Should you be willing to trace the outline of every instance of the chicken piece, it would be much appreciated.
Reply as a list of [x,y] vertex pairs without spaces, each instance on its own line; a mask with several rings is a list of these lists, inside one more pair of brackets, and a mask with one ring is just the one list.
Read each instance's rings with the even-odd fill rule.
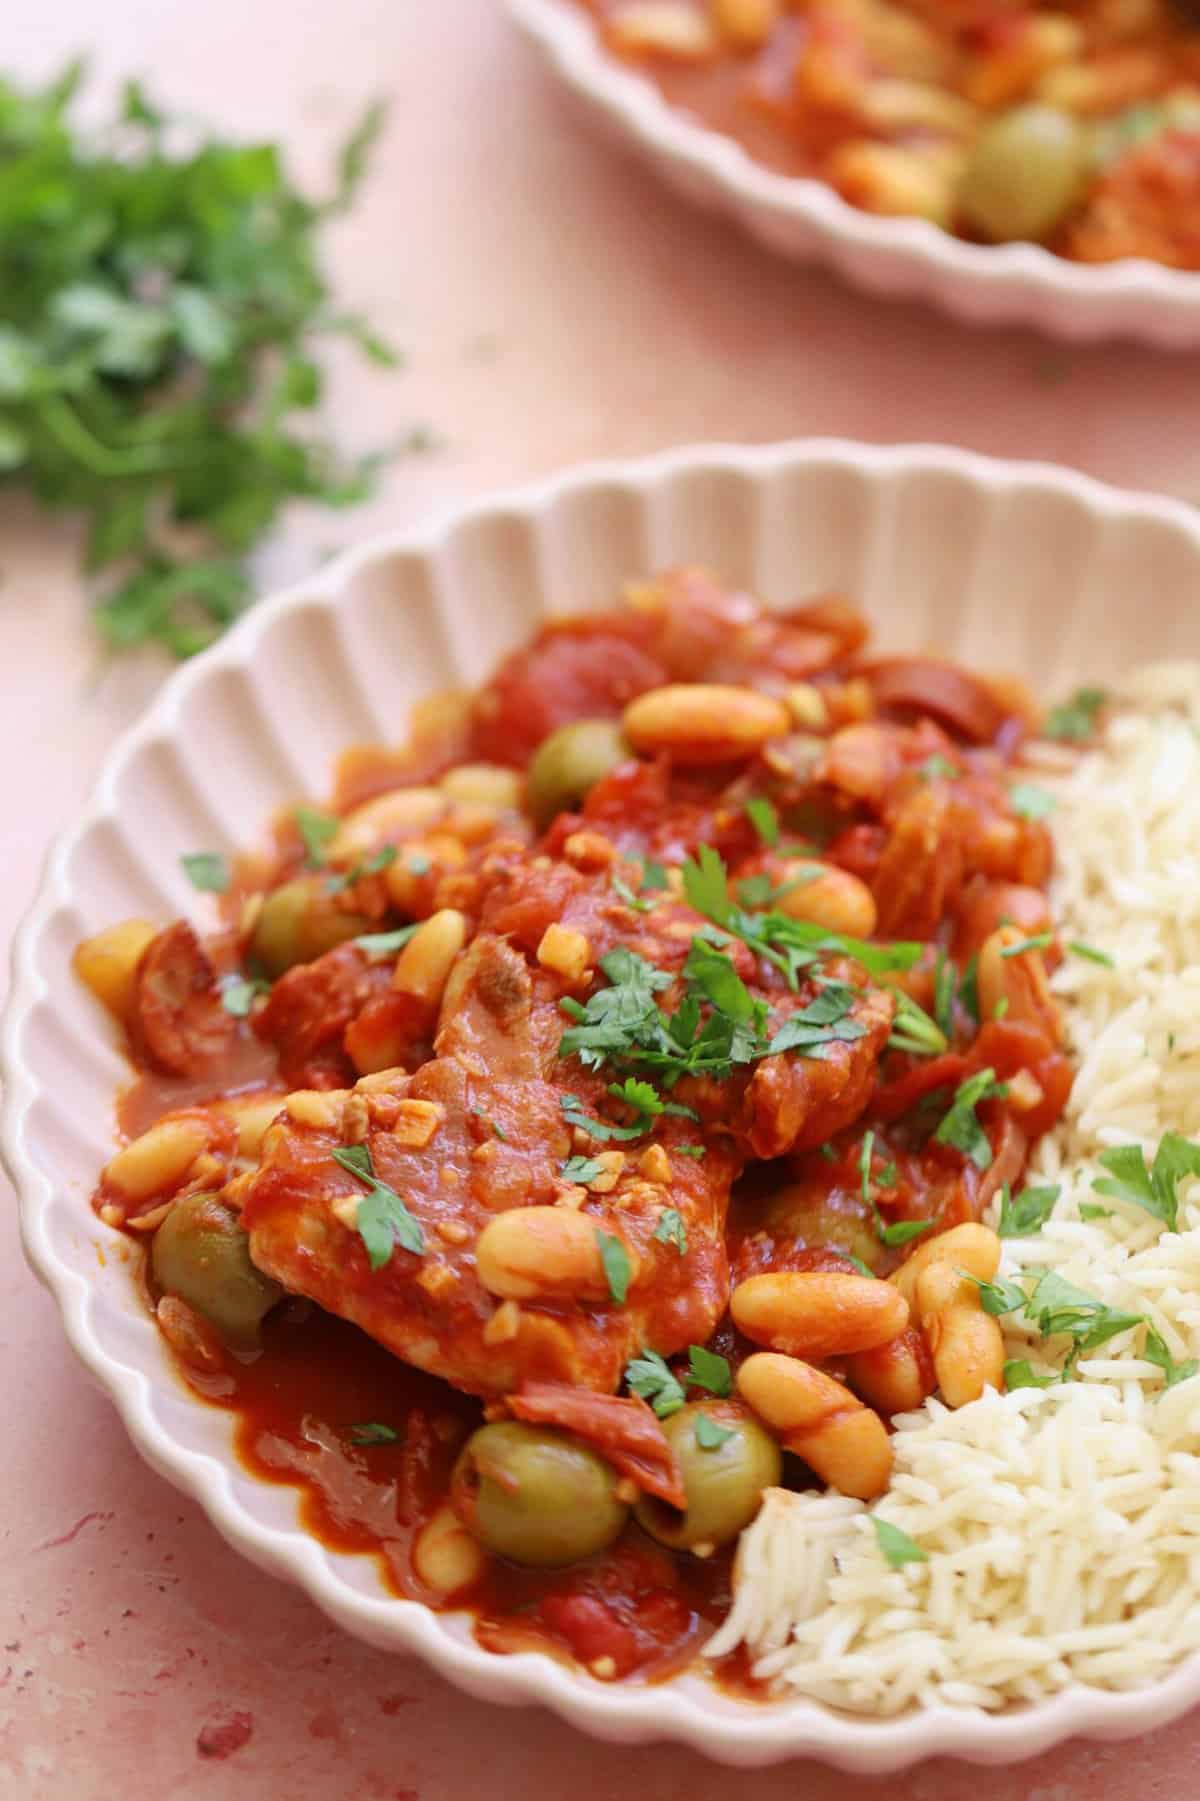
[[[254,1262],[288,1288],[355,1322],[399,1356],[472,1392],[496,1396],[541,1380],[612,1392],[631,1356],[648,1346],[665,1355],[707,1339],[726,1305],[729,1283],[724,1227],[731,1186],[748,1151],[764,1155],[819,1141],[866,1104],[892,1016],[892,996],[872,989],[853,1002],[864,1035],[825,1046],[826,1057],[778,1056],[735,1067],[725,1081],[686,1079],[671,1094],[687,1110],[625,1125],[606,1091],[614,1073],[561,1055],[564,997],[589,993],[598,961],[620,946],[634,952],[668,978],[657,998],[669,1012],[683,995],[682,969],[702,920],[683,903],[665,895],[648,913],[632,909],[613,891],[607,871],[585,875],[564,864],[540,867],[517,847],[496,856],[482,929],[453,969],[443,999],[433,1058],[414,1073],[386,1072],[339,1094],[297,1096],[266,1137],[261,1167],[246,1186],[244,1216]],[[368,1189],[332,1156],[347,1141],[368,1146],[375,1178],[400,1197],[420,1229],[421,1250],[396,1248],[373,1270],[360,1231]],[[543,1234],[527,1254],[504,1263],[478,1252],[482,1233],[515,1208],[508,1232]],[[550,926],[584,949],[589,969],[580,977],[562,974],[544,949]],[[776,988],[770,995],[774,1023],[813,997]],[[738,944],[729,957],[753,992],[757,960]]]

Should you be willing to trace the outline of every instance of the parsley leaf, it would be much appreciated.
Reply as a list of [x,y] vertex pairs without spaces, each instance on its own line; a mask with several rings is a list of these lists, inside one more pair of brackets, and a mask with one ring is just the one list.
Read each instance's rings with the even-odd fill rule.
[[631,1360],[625,1368],[625,1380],[631,1392],[648,1402],[657,1416],[664,1419],[681,1410],[685,1403],[685,1390],[662,1357],[654,1351],[643,1350],[640,1356]]
[[599,966],[610,986],[596,990],[584,1007],[570,1000],[564,1008],[576,1022],[563,1033],[559,1048],[560,1057],[577,1055],[586,1068],[596,1069],[610,1056],[626,1053],[644,1039],[656,1044],[662,1031],[662,1016],[653,997],[671,985],[671,977],[626,947],[619,946],[601,958]]
[[931,1219],[907,1220],[885,1223],[874,1200],[873,1186],[892,1187],[895,1183],[895,1164],[889,1164],[881,1176],[873,1181],[871,1167],[875,1141],[874,1130],[869,1130],[864,1134],[859,1159],[860,1186],[862,1199],[871,1209],[877,1234],[882,1244],[893,1248],[901,1246],[931,1229],[935,1222]]
[[689,1349],[689,1370],[692,1384],[705,1389],[720,1398],[728,1397],[732,1392],[732,1375],[729,1363],[725,1358],[699,1345],[691,1345]]
[[381,458],[369,457],[343,467],[311,424],[323,381],[314,351],[322,338],[348,339],[378,364],[396,359],[356,318],[333,309],[319,254],[323,222],[349,202],[384,114],[376,102],[340,154],[337,192],[325,204],[304,196],[274,143],[239,144],[164,116],[136,84],[127,83],[122,104],[85,131],[70,115],[82,68],[76,65],[39,92],[0,81],[0,159],[7,197],[0,211],[0,359],[4,367],[0,459],[9,484],[22,483],[47,507],[83,517],[89,573],[120,568],[96,608],[98,628],[111,649],[158,643],[180,658],[202,649],[227,627],[253,596],[246,559],[293,498],[342,507],[366,496]]
[[1074,955],[1110,969],[1115,967],[1115,960],[1111,955],[1097,948],[1080,941],[1068,941],[1065,948]]
[[236,1019],[248,1016],[257,997],[270,991],[270,982],[257,978],[232,977],[221,984],[221,998],[224,1009]]
[[640,888],[648,893],[669,890],[670,885],[666,868],[661,863],[649,858],[643,858]]
[[367,956],[373,959],[388,957],[396,953],[404,947],[415,934],[421,921],[391,931],[357,936],[353,941]]
[[605,1165],[597,1159],[580,1156],[571,1156],[560,1164],[560,1173],[563,1179],[569,1182],[586,1185],[604,1174]]
[[641,899],[619,875],[613,873],[610,878],[612,889],[624,905],[637,912],[644,913],[651,911],[654,903]]
[[1009,803],[1012,810],[1018,817],[1031,821],[1038,821],[1046,817],[1056,809],[1058,803],[1055,795],[1038,785],[1027,782],[1013,784],[1009,791]]
[[779,840],[780,830],[778,810],[767,797],[755,796],[746,801],[745,808],[746,814],[763,844],[770,848],[777,847]]
[[888,1047],[913,1055],[936,1056],[948,1049],[948,1036],[940,1025],[932,1018],[904,990],[897,990],[895,996],[896,1008],[891,1032],[888,1041]]
[[1001,1279],[990,1283],[971,1275],[966,1271],[959,1272],[976,1285],[983,1311],[996,1318],[1024,1308],[1028,1298],[1025,1290],[1016,1282]]
[[396,1443],[399,1439],[399,1433],[388,1425],[376,1422],[365,1422],[347,1427],[347,1439],[350,1444],[356,1446],[367,1446]]
[[1160,1333],[1154,1327],[1148,1326],[1142,1356],[1163,1370],[1165,1378],[1165,1385],[1168,1389],[1181,1381],[1189,1379],[1197,1373],[1198,1365],[1196,1358],[1176,1362]]
[[611,1298],[619,1306],[624,1305],[632,1273],[632,1267],[628,1253],[620,1238],[596,1227],[595,1238],[600,1254]]
[[1077,1207],[1081,1220],[1088,1222],[1095,1220],[1113,1218],[1112,1210],[1087,1202],[1080,1202]]
[[715,1450],[734,1436],[734,1429],[721,1426],[702,1411],[695,1415],[694,1431],[695,1441],[700,1450]]
[[871,1518],[878,1546],[890,1566],[897,1570],[911,1563],[928,1563],[929,1553],[897,1527],[872,1513]]
[[397,1244],[414,1255],[423,1255],[425,1247],[422,1229],[401,1198],[392,1188],[375,1178],[370,1150],[366,1143],[333,1148],[332,1159],[364,1184],[368,1192],[359,1199],[356,1228],[366,1250],[371,1270],[376,1271],[388,1263]]
[[230,888],[231,877],[226,859],[218,853],[201,852],[181,855],[180,862],[193,887],[199,891],[223,894]]
[[1021,1388],[1048,1388],[1063,1380],[1063,1376],[1058,1372],[1042,1375],[1035,1373],[1029,1361],[1025,1359],[1014,1359],[1005,1361],[1003,1368],[1003,1378],[1006,1392],[1012,1392]]
[[854,1254],[843,1249],[840,1254],[846,1258],[863,1277],[877,1278],[877,1272],[873,1270],[862,1260]]
[[954,1030],[954,1001],[957,978],[957,971],[954,962],[946,956],[945,950],[939,947],[935,964],[934,979],[934,1018],[947,1043],[952,1039]]
[[1093,1181],[1093,1189],[1102,1194],[1132,1202],[1163,1222],[1167,1230],[1178,1231],[1178,1181],[1186,1175],[1200,1175],[1200,1147],[1172,1131],[1162,1137],[1151,1169],[1147,1169],[1141,1145],[1123,1145],[1100,1153],[1098,1160],[1110,1176]]
[[307,867],[314,869],[324,865],[326,847],[339,831],[341,822],[338,817],[307,805],[295,807],[293,818],[305,848]]
[[1111,1338],[1141,1322],[1143,1316],[1113,1309],[1052,1271],[1042,1273],[1026,1303],[1024,1315],[1035,1324],[1042,1337],[1066,1335],[1075,1339],[1072,1359],[1087,1350],[1096,1348]]
[[1015,1200],[1011,1196],[1009,1185],[1004,1183],[1001,1190],[1001,1213],[997,1230],[1000,1238],[1018,1238],[1032,1235],[1038,1231],[1050,1216],[1060,1193],[1059,1185],[1026,1187]]
[[672,1146],[674,1153],[698,1160],[702,1159],[706,1153],[706,1147],[702,1144],[685,1144],[681,1143]]
[[996,1083],[994,1070],[987,1068],[964,1080],[955,1092],[951,1106],[933,1135],[936,1142],[952,1146],[966,1156],[981,1170],[989,1169],[992,1160],[991,1146],[976,1116],[975,1109],[985,1098],[1003,1093],[1003,1085]]
[[999,954],[1002,959],[1010,959],[1032,951],[1040,951],[1052,945],[1054,935],[1051,930],[1039,934],[1027,937],[1001,949]]
[[673,1244],[681,1257],[686,1254],[688,1246],[688,1237],[685,1222],[676,1208],[665,1208],[660,1216],[655,1228],[653,1236],[656,1241],[665,1244]]
[[383,871],[396,861],[399,852],[395,845],[385,845],[369,856],[361,859],[345,871],[338,871],[328,876],[325,883],[326,891],[332,894],[342,892],[364,878]]
[[482,1106],[475,1104],[470,1109],[472,1115],[480,1119],[490,1130],[497,1139],[507,1142],[507,1134],[486,1112]]
[[1107,692],[1097,688],[1085,687],[1077,690],[1070,700],[1051,709],[1043,724],[1043,735],[1052,739],[1071,742],[1082,742],[1092,737],[1096,730],[1099,713],[1108,700]]
[[564,1119],[567,1124],[582,1130],[599,1141],[628,1142],[644,1136],[649,1128],[648,1122],[643,1119],[630,1126],[619,1126],[609,1122],[593,1118],[582,1112],[579,1100],[575,1096],[563,1094],[560,1098]]
[[941,778],[951,780],[958,778],[961,772],[957,766],[939,753],[934,753],[917,766],[917,773],[923,781],[928,782]]

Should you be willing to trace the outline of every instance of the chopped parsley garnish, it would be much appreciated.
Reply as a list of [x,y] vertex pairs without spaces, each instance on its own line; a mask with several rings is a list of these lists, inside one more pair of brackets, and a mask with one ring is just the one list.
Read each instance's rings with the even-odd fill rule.
[[584,1113],[577,1097],[565,1094],[559,1097],[565,1123],[581,1130],[601,1142],[611,1141],[628,1142],[643,1136],[650,1127],[644,1119],[631,1126],[620,1126],[608,1121],[593,1118]]
[[702,1159],[706,1153],[706,1147],[702,1144],[680,1144],[672,1146],[674,1153],[698,1160]]
[[939,946],[934,971],[934,1018],[947,1043],[952,1039],[954,1028],[954,1003],[957,980],[956,965]]
[[1198,1365],[1196,1358],[1177,1362],[1172,1356],[1161,1334],[1152,1326],[1148,1326],[1142,1355],[1148,1361],[1162,1369],[1165,1377],[1165,1385],[1168,1389],[1181,1381],[1189,1379],[1197,1373]]
[[1077,690],[1070,700],[1051,709],[1043,724],[1043,736],[1060,741],[1082,742],[1092,737],[1096,730],[1098,714],[1108,700],[1107,692],[1097,688],[1085,687]]
[[345,871],[333,873],[327,878],[325,886],[329,893],[342,892],[364,878],[383,871],[396,861],[398,854],[396,845],[386,845],[368,857],[361,859]]
[[994,1317],[1000,1317],[1024,1308],[1027,1302],[1026,1292],[1016,1281],[998,1280],[991,1283],[970,1275],[963,1270],[961,1274],[974,1283],[978,1291],[981,1306],[984,1312]]
[[423,1232],[419,1224],[395,1190],[375,1177],[370,1149],[365,1143],[333,1148],[332,1159],[363,1183],[367,1191],[359,1200],[356,1228],[366,1250],[371,1269],[378,1270],[388,1263],[397,1244],[414,1255],[423,1255],[425,1247]]
[[871,1518],[878,1546],[886,1560],[893,1569],[898,1570],[909,1564],[928,1562],[929,1554],[898,1527],[872,1513]]
[[1007,1015],[1010,1005],[1010,1001],[1008,995],[1001,995],[997,1000],[993,1012],[993,1019],[998,1021],[1003,1019]]
[[507,1142],[507,1134],[486,1112],[482,1107],[476,1104],[470,1108],[472,1115],[480,1119],[489,1129],[495,1138]]
[[1025,938],[1000,950],[1000,958],[1011,959],[1029,952],[1044,950],[1052,944],[1054,935],[1051,930]]
[[954,780],[961,774],[958,767],[939,753],[934,753],[917,766],[917,773],[923,781],[928,782],[938,779]]
[[341,822],[338,817],[307,805],[300,805],[294,811],[293,818],[305,849],[307,867],[313,869],[323,866],[326,860],[326,847],[338,832]]
[[720,1398],[728,1397],[732,1392],[732,1375],[729,1363],[725,1358],[699,1345],[691,1345],[689,1349],[689,1370],[691,1383],[708,1391]]
[[1068,941],[1065,948],[1072,954],[1086,960],[1110,969],[1115,967],[1115,960],[1111,955],[1095,947],[1079,941]]
[[566,1181],[577,1184],[587,1185],[605,1173],[605,1166],[599,1159],[580,1156],[570,1156],[560,1166],[560,1175]]
[[235,1018],[243,1018],[249,1015],[256,997],[270,992],[270,983],[260,978],[234,977],[225,981],[221,987],[221,998],[224,1009]]
[[696,1444],[702,1450],[708,1451],[717,1449],[734,1435],[734,1429],[721,1426],[704,1413],[700,1412],[695,1415],[694,1432]]
[[652,1237],[658,1242],[674,1246],[681,1257],[686,1254],[688,1246],[688,1237],[685,1222],[677,1209],[667,1208],[661,1213]]
[[1031,821],[1038,821],[1046,817],[1057,808],[1057,796],[1034,783],[1022,782],[1013,785],[1009,791],[1009,801],[1011,809],[1018,817]]
[[964,966],[959,984],[958,997],[959,1003],[977,1025],[981,1023],[980,1006],[978,995],[978,955],[974,952]]
[[685,1390],[663,1358],[655,1351],[643,1350],[640,1356],[631,1360],[624,1371],[625,1379],[630,1391],[648,1403],[659,1418],[664,1419],[681,1410],[685,1403]]
[[1001,1212],[997,1230],[1000,1238],[1019,1238],[1033,1235],[1038,1232],[1049,1217],[1060,1194],[1060,1187],[1056,1185],[1026,1187],[1016,1199],[1011,1196],[1009,1185],[1004,1183],[1001,1190]]
[[611,877],[611,885],[614,892],[624,905],[637,912],[644,913],[651,911],[654,903],[640,898],[620,876],[614,873]]
[[1142,1148],[1138,1145],[1124,1145],[1102,1152],[1097,1160],[1109,1173],[1108,1177],[1095,1180],[1092,1185],[1096,1192],[1133,1203],[1164,1223],[1171,1232],[1178,1231],[1178,1183],[1183,1176],[1200,1175],[1200,1147],[1173,1132],[1163,1134],[1152,1166],[1148,1171]]
[[388,957],[395,954],[404,947],[415,934],[421,922],[416,922],[389,932],[359,935],[352,942],[372,959]]
[[874,1187],[894,1187],[896,1179],[895,1163],[889,1163],[879,1177],[872,1178],[872,1162],[876,1134],[869,1129],[864,1136],[859,1157],[860,1182],[862,1199],[871,1209],[877,1235],[884,1245],[893,1248],[903,1245],[931,1229],[935,1222],[931,1219],[907,1220],[885,1223],[874,1200]]
[[1058,1383],[1063,1380],[1063,1375],[1057,1372],[1041,1375],[1035,1373],[1029,1361],[1025,1359],[1013,1359],[1005,1362],[1003,1368],[1003,1378],[1006,1391],[1011,1392],[1021,1388],[1045,1389]]
[[770,848],[776,847],[779,841],[780,827],[778,811],[772,802],[766,797],[756,796],[748,800],[745,805],[746,814],[763,844]]
[[762,912],[775,906],[785,895],[820,878],[823,872],[822,866],[818,864],[793,865],[788,880],[776,885],[765,871],[739,881],[737,892],[740,906],[751,912]]
[[1066,1335],[1075,1340],[1070,1361],[1074,1362],[1082,1352],[1096,1348],[1121,1333],[1142,1322],[1143,1316],[1114,1309],[1070,1283],[1053,1271],[1042,1272],[1025,1305],[1025,1316],[1033,1322],[1043,1337]]
[[905,991],[899,990],[895,994],[896,1008],[892,1029],[888,1041],[888,1048],[920,1056],[936,1056],[948,1049],[948,1035],[938,1022],[932,1018]]
[[576,1023],[564,1032],[559,1049],[561,1056],[577,1055],[586,1068],[595,1069],[611,1056],[619,1056],[639,1046],[645,1038],[655,1044],[663,1029],[663,1019],[653,997],[671,985],[671,977],[623,945],[601,957],[599,966],[610,986],[597,990],[584,1005],[569,999],[561,1004]]
[[627,1296],[632,1270],[629,1254],[620,1238],[597,1227],[595,1236],[611,1298],[619,1306],[624,1305]]
[[1078,1212],[1081,1220],[1088,1222],[1103,1219],[1109,1219],[1113,1217],[1113,1211],[1095,1204],[1081,1201],[1078,1205]]
[[651,858],[644,858],[642,862],[642,874],[639,886],[644,892],[655,892],[669,890],[670,885],[667,870],[662,864]]
[[865,1277],[877,1279],[877,1273],[873,1270],[861,1259],[849,1251],[841,1250],[840,1254],[846,1258],[854,1267],[858,1273]]
[[356,1446],[368,1446],[397,1443],[400,1435],[393,1427],[377,1422],[365,1422],[347,1427],[347,1439],[350,1444]]
[[955,1092],[951,1106],[933,1134],[935,1141],[957,1149],[981,1170],[988,1170],[992,1161],[992,1150],[985,1131],[977,1119],[975,1109],[984,1100],[992,1096],[1002,1096],[1007,1090],[995,1081],[995,1071],[989,1067],[964,1080]]
[[95,617],[110,651],[157,643],[179,658],[196,654],[221,633],[252,598],[249,557],[293,498],[342,507],[366,497],[380,456],[341,464],[315,422],[324,384],[325,347],[333,336],[355,345],[378,365],[397,360],[358,316],[334,304],[322,265],[322,232],[350,203],[384,121],[385,107],[372,102],[342,145],[330,193],[312,198],[301,189],[281,144],[208,132],[191,115],[164,112],[137,81],[124,82],[114,105],[72,111],[86,68],[79,58],[39,86],[0,81],[0,154],[5,198],[0,217],[0,288],[3,298],[1,460],[5,489],[26,488],[45,506],[74,513],[85,527],[87,570],[107,576]]
[[186,875],[194,888],[199,891],[223,894],[229,889],[231,878],[226,858],[217,853],[202,852],[181,855],[180,861]]

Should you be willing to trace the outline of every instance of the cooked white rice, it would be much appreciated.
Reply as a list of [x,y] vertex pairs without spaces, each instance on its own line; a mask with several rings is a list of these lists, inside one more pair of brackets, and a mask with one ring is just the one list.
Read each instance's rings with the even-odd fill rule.
[[[928,1561],[892,1570],[878,1547],[867,1507],[840,1496],[773,1491],[738,1549],[734,1609],[706,1650],[714,1657],[745,1641],[759,1677],[842,1708],[885,1716],[930,1701],[991,1709],[1042,1697],[1072,1682],[1127,1689],[1153,1680],[1200,1642],[1200,1376],[1165,1387],[1162,1370],[1138,1355],[1145,1333],[1138,1326],[1081,1360],[1080,1381],[994,1394],[952,1413],[935,1400],[896,1421],[896,1471],[887,1496],[874,1509],[928,1552]],[[1057,786],[1057,908],[1063,937],[1110,953],[1114,968],[1071,955],[1055,978],[1079,1068],[1065,1122],[1039,1146],[1029,1181],[1062,1184],[1052,1218],[1034,1238],[1006,1242],[1002,1276],[1048,1266],[1109,1305],[1147,1316],[1177,1360],[1200,1354],[1200,1180],[1181,1181],[1178,1233],[1133,1204],[1093,1193],[1100,1151],[1139,1140],[1150,1162],[1165,1130],[1200,1138],[1200,665],[1155,666],[1130,680],[1104,746]],[[1005,1319],[1008,1352],[1044,1372],[1061,1367],[1066,1346]],[[1081,1219],[1080,1202],[1112,1209],[1109,1219]]]

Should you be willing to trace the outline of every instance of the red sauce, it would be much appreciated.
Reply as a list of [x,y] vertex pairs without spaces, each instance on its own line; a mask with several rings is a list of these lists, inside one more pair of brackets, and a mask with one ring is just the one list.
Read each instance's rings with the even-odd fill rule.
[[[350,1100],[330,1120],[319,1095],[272,1126],[254,1174],[235,1161],[237,1134],[228,1110],[218,1110],[193,1194],[251,1232],[269,1210],[282,1147],[297,1159],[275,1189],[295,1276],[254,1251],[259,1267],[312,1300],[286,1299],[267,1316],[255,1355],[227,1353],[178,1295],[168,1302],[194,1321],[192,1387],[234,1416],[237,1454],[255,1477],[295,1489],[303,1528],[335,1551],[372,1557],[391,1593],[445,1607],[414,1569],[413,1542],[444,1501],[459,1450],[484,1417],[483,1403],[450,1382],[509,1397],[546,1373],[489,1334],[499,1311],[474,1265],[481,1224],[505,1206],[570,1198],[560,1080],[561,994],[538,961],[547,926],[573,918],[591,946],[640,944],[668,986],[696,941],[698,917],[670,892],[630,907],[595,869],[572,862],[571,840],[597,840],[633,874],[712,846],[735,876],[771,886],[819,842],[844,889],[848,867],[876,890],[882,938],[928,938],[966,962],[1006,913],[1036,927],[1052,851],[1045,827],[1012,814],[1006,779],[1028,715],[977,678],[929,659],[861,663],[862,623],[836,600],[773,615],[689,572],[667,580],[669,606],[549,626],[477,696],[471,736],[461,708],[445,707],[410,753],[348,752],[335,791],[342,809],[396,781],[424,782],[448,764],[487,758],[517,766],[567,717],[618,717],[634,687],[706,678],[776,687],[813,676],[828,711],[828,742],[789,735],[794,758],[689,770],[662,754],[619,764],[536,842],[533,824],[510,813],[493,844],[464,827],[459,861],[425,857],[417,887],[391,885],[400,864],[305,874],[294,822],[276,826],[274,861],[245,859],[225,905],[225,932],[202,946],[187,926],[167,927],[144,951],[135,971],[130,1038],[147,1066],[119,1103],[121,1133],[133,1138],[167,1112],[286,1087],[345,1089],[375,1071],[385,1085],[351,1097],[363,1113],[391,1102],[437,1115],[436,1136],[404,1138],[394,1111],[374,1137],[379,1180],[395,1182],[424,1225],[418,1263],[368,1257],[367,1235],[343,1218],[344,1175]],[[979,1215],[999,1180],[1017,1181],[1031,1136],[1054,1122],[1071,1080],[1052,1022],[979,1022],[952,999],[943,1054],[924,1058],[886,1047],[894,1002],[859,975],[838,1006],[867,1023],[802,1066],[758,1052],[769,1078],[747,1112],[748,1072],[675,1086],[675,1115],[638,1128],[670,1174],[650,1163],[609,1203],[623,1232],[658,1193],[698,1227],[672,1244],[643,1217],[644,1296],[555,1298],[516,1310],[579,1360],[578,1389],[612,1393],[629,1357],[654,1344],[670,1355],[704,1340],[735,1367],[749,1348],[727,1321],[728,1257],[737,1280],[758,1270],[843,1267],[847,1250],[884,1275],[901,1254],[878,1237],[881,1215],[863,1193],[864,1131],[872,1131],[879,1207],[894,1221],[947,1226]],[[562,1570],[527,1570],[491,1556],[477,1585],[447,1603],[470,1611],[479,1643],[497,1652],[536,1647],[618,1679],[660,1680],[690,1661],[729,1608],[731,1549],[706,1557],[672,1553],[631,1523],[608,1551]],[[238,930],[243,899],[286,881],[377,933],[455,907],[492,958],[492,1010],[475,1008],[477,1039],[455,1053],[453,1037],[473,1002],[390,1018],[407,999],[389,959],[349,943],[293,960],[251,1018],[231,1015],[221,980],[253,973],[253,942]],[[1016,1125],[1003,1095],[979,1103],[994,1159],[987,1174],[928,1135],[962,1079],[987,1068],[1038,1080],[1037,1112]],[[773,791],[788,828],[779,851],[761,845],[744,803],[757,785]],[[798,1000],[739,943],[729,958],[783,1016]],[[609,1106],[608,1075],[578,1066],[568,1098],[595,1121]],[[934,942],[904,977],[911,1000],[934,1007]],[[536,999],[506,1016],[505,958],[518,964]],[[450,1086],[468,1077],[488,1085],[485,1119]],[[399,1032],[401,1049],[371,1060],[370,1026]],[[718,1679],[753,1693],[745,1662],[729,1659]],[[153,1229],[156,1195],[116,1216]],[[405,1318],[420,1320],[425,1338],[384,1344]],[[592,1208],[605,1191],[582,1175],[574,1204]],[[400,1361],[411,1353],[448,1371],[438,1380]],[[789,1127],[794,1077],[810,1115]],[[785,1481],[811,1479],[789,1458]],[[417,1084],[442,1079],[433,1101]],[[381,1343],[337,1314],[362,1319]]]

